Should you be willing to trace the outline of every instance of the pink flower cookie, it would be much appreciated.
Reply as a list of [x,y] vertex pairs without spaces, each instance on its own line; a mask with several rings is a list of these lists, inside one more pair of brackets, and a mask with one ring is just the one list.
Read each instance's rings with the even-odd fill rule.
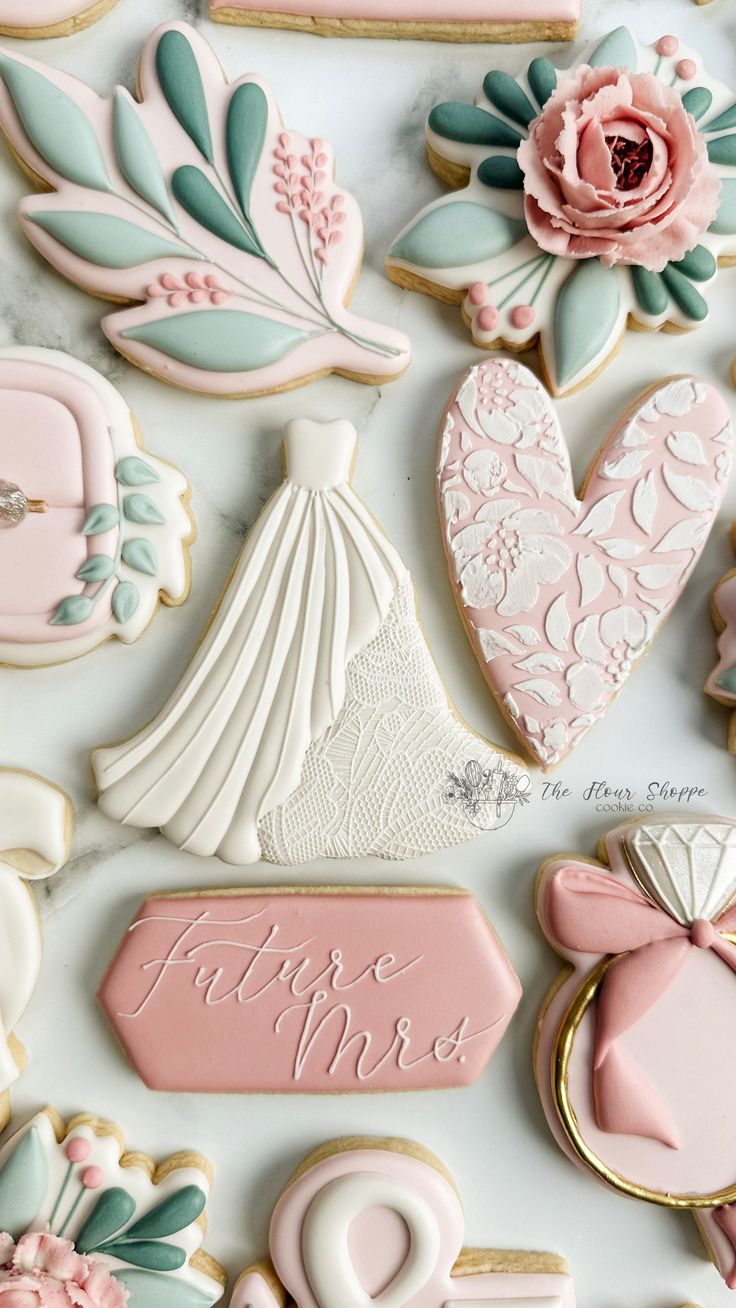
[[119,1128],[86,1114],[65,1125],[51,1108],[38,1114],[0,1149],[0,1308],[151,1308],[211,1308],[222,1296],[226,1273],[202,1248],[204,1214],[209,1194],[211,1168],[199,1154],[182,1152],[158,1167],[143,1154],[124,1154]]
[[70,35],[94,23],[113,8],[118,0],[0,0],[0,35],[8,35],[16,38],[41,39]]
[[541,1016],[535,1059],[537,1082],[550,1127],[567,1155],[617,1192],[667,1207],[692,1211],[721,1274],[732,1288],[736,1285],[736,1143],[736,1114],[733,1103],[733,1026],[736,1015],[736,821],[690,814],[647,818],[613,829],[601,844],[601,862],[555,858],[543,866],[537,887],[537,913],[544,933],[569,970],[551,992]]
[[561,761],[605,712],[673,607],[698,560],[721,503],[730,472],[732,437],[728,405],[716,389],[688,376],[668,380],[643,395],[615,425],[586,474],[582,496],[575,493],[568,452],[553,405],[539,382],[526,368],[508,359],[490,359],[468,372],[453,396],[442,426],[437,476],[439,507],[445,549],[458,607],[485,677],[504,714],[533,758],[547,770]]
[[289,1301],[297,1308],[365,1308],[369,1304],[429,1308],[502,1303],[510,1308],[575,1308],[574,1286],[565,1261],[552,1254],[462,1249],[465,1225],[461,1199],[443,1164],[425,1148],[409,1140],[380,1140],[363,1137],[328,1142],[304,1160],[284,1190],[274,1210],[270,1228],[270,1260],[249,1267],[237,1281],[229,1308],[277,1308]]
[[402,334],[355,317],[346,307],[362,260],[364,240],[361,215],[355,200],[335,184],[333,151],[326,143],[283,128],[273,97],[257,77],[246,77],[229,86],[214,52],[197,32],[183,23],[156,29],[144,48],[140,70],[140,104],[119,86],[106,101],[72,77],[8,51],[0,53],[0,127],[27,168],[51,194],[24,199],[19,209],[24,230],[38,251],[67,278],[98,296],[124,302],[101,323],[110,343],[140,368],[185,389],[218,396],[248,396],[286,390],[332,371],[372,385],[399,377],[409,363],[410,346]]
[[736,110],[732,91],[706,74],[699,56],[670,35],[642,47],[624,27],[585,50],[572,68],[561,70],[539,57],[516,79],[497,69],[488,73],[476,103],[452,102],[438,105],[428,117],[427,142],[430,165],[458,193],[430,204],[401,232],[388,257],[389,276],[398,283],[461,305],[477,346],[525,349],[536,344],[552,394],[565,395],[590,381],[612,356],[629,322],[652,330],[693,328],[708,316],[708,302],[701,291],[736,254]]

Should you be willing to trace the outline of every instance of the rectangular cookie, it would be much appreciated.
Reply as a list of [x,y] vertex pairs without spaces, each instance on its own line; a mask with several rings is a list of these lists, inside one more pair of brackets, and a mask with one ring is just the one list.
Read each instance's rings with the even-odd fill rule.
[[214,21],[243,25],[289,28],[321,35],[428,39],[461,42],[520,42],[538,40],[557,41],[571,39],[576,35],[583,0],[210,0],[210,14]]

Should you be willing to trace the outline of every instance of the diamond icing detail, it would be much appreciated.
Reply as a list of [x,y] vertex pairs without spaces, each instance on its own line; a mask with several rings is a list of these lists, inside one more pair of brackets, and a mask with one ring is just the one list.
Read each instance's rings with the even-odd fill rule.
[[623,840],[636,874],[646,892],[681,925],[688,925],[700,919],[712,920],[720,915],[733,898],[736,891],[736,827],[723,823],[690,823],[671,822],[639,827]]
[[16,527],[26,518],[28,510],[28,501],[23,491],[16,484],[0,479],[0,529]]

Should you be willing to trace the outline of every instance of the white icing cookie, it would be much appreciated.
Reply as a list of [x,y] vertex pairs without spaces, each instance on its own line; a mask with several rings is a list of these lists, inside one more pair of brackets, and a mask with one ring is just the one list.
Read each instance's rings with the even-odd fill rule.
[[66,863],[71,849],[72,829],[72,810],[70,801],[61,790],[33,774],[0,768],[0,1130],[6,1124],[9,1114],[8,1088],[17,1080],[25,1055],[11,1035],[29,1003],[36,984],[41,964],[41,935],[36,907],[28,882],[51,877]]
[[260,515],[189,670],[158,717],[131,741],[92,753],[102,810],[123,824],[159,828],[180,849],[242,865],[262,859],[291,866],[319,857],[350,858],[371,855],[400,860],[466,841],[509,820],[516,805],[524,802],[528,778],[516,760],[476,736],[459,720],[444,691],[418,622],[415,595],[407,568],[348,484],[357,440],[352,424],[296,421],[286,430],[287,479]]
[[190,582],[188,546],[195,535],[187,481],[177,469],[140,448],[135,420],[118,391],[93,369],[60,352],[24,347],[0,349],[0,576],[0,663],[28,667],[58,663],[83,655],[113,636],[128,644],[142,636],[160,604],[179,605],[188,597]]
[[43,39],[71,35],[96,22],[113,8],[118,0],[0,0],[0,34],[29,39]]
[[705,72],[701,57],[670,35],[644,47],[623,27],[583,50],[576,65],[559,70],[546,58],[535,58],[516,79],[497,69],[488,73],[474,105],[455,101],[438,105],[429,116],[426,141],[431,165],[458,193],[431,203],[400,234],[388,256],[388,274],[396,283],[460,305],[478,347],[522,350],[538,344],[542,366],[553,394],[567,394],[592,380],[613,355],[629,323],[652,330],[694,328],[708,316],[707,288],[721,265],[736,259],[736,100],[732,91]]
[[185,389],[223,397],[280,392],[332,372],[374,385],[401,376],[410,361],[410,344],[402,334],[356,317],[346,308],[362,261],[364,242],[362,218],[356,201],[335,184],[333,151],[324,141],[284,129],[273,96],[259,79],[250,75],[229,86],[212,48],[187,24],[170,24],[155,31],[144,48],[140,68],[141,104],[120,86],[104,101],[77,79],[13,53],[0,51],[0,126],[25,166],[51,194],[26,198],[19,209],[30,242],[66,277],[96,295],[126,303],[102,320],[103,330],[116,349],[142,369]]

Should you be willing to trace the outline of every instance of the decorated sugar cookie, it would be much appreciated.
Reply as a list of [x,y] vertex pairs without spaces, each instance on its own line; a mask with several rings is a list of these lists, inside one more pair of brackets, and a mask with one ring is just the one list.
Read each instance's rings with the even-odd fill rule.
[[0,52],[0,126],[29,173],[52,194],[28,197],[20,206],[22,225],[32,243],[64,276],[97,296],[123,302],[101,324],[110,342],[132,363],[175,385],[214,396],[244,396],[285,390],[332,371],[372,385],[398,377],[409,363],[409,343],[400,333],[356,317],[346,307],[362,259],[364,232],[357,203],[333,180],[334,160],[329,145],[284,128],[269,90],[253,76],[229,85],[210,46],[187,24],[170,24],[155,31],[144,48],[140,69],[141,104],[120,87],[105,101],[76,79],[11,52]]
[[41,966],[41,935],[36,907],[29,883],[52,876],[66,863],[71,848],[72,820],[71,802],[61,790],[33,774],[0,768],[0,1129],[4,1128],[9,1116],[9,1089],[17,1079],[25,1061],[24,1050],[12,1035],[32,996]]
[[94,23],[113,8],[117,0],[0,0],[0,34],[18,38],[39,39],[70,35]]
[[121,943],[99,991],[102,1006],[133,1066],[151,1089],[205,1092],[346,1092],[425,1089],[467,1085],[475,1081],[498,1046],[518,1005],[522,988],[487,919],[471,894],[446,887],[306,887],[154,895],[145,901]]
[[601,862],[558,857],[543,866],[538,884],[537,909],[543,931],[566,965],[566,975],[550,994],[540,1020],[535,1066],[538,1086],[551,1129],[569,1157],[619,1193],[670,1208],[693,1211],[720,1272],[733,1289],[736,1282],[736,1136],[736,1119],[732,1091],[732,1035],[736,1010],[736,822],[726,818],[683,814],[654,816],[615,828],[600,845]]
[[210,15],[217,22],[287,28],[315,33],[319,35],[434,39],[446,41],[501,41],[568,40],[576,35],[580,14],[581,0],[400,0],[399,5],[393,0],[210,0]]
[[624,27],[584,51],[576,65],[562,70],[538,57],[515,79],[496,69],[488,73],[475,106],[460,102],[439,104],[430,115],[426,137],[431,165],[457,193],[428,205],[401,233],[388,256],[388,273],[395,282],[461,306],[477,346],[525,349],[538,343],[543,368],[553,394],[566,394],[589,382],[612,357],[629,322],[647,329],[689,330],[708,315],[707,289],[720,264],[736,259],[736,98],[731,90],[705,73],[700,56],[669,35],[652,46],[641,46]]
[[353,425],[344,421],[322,424],[301,420],[288,425],[284,442],[287,476],[258,518],[222,599],[182,681],[156,719],[128,742],[93,752],[92,761],[103,811],[121,823],[157,828],[182,850],[242,865],[263,859],[291,866],[319,857],[404,859],[459,843],[506,823],[525,798],[528,779],[518,761],[475,735],[460,721],[443,688],[418,621],[414,589],[406,566],[349,485],[357,438]]
[[0,349],[0,606],[0,663],[29,667],[62,662],[83,655],[113,636],[128,644],[142,636],[160,604],[179,605],[188,597],[190,582],[188,545],[195,536],[187,481],[177,469],[141,449],[136,422],[118,391],[93,369],[60,352],[24,347]]
[[204,1236],[204,1214],[210,1190],[211,1168],[206,1160],[193,1152],[177,1154],[157,1167],[154,1160],[141,1153],[125,1154],[122,1135],[118,1127],[87,1114],[76,1117],[67,1126],[52,1108],[38,1114],[0,1149],[0,1302],[70,1308],[207,1308],[222,1298],[226,1273],[201,1247]]
[[478,661],[499,705],[531,756],[546,769],[558,764],[604,713],[670,613],[700,555],[723,498],[731,468],[732,436],[728,405],[716,389],[691,377],[669,379],[643,395],[612,429],[585,476],[583,494],[576,494],[567,449],[552,402],[536,378],[518,362],[493,358],[468,371],[455,392],[442,425],[437,478],[439,508],[444,544],[457,604]]
[[[730,708],[736,710],[736,569],[732,569],[718,582],[711,597],[711,613],[718,635],[719,661],[706,682],[706,691],[711,697]],[[731,752],[736,752],[736,715],[732,714],[729,724],[728,747]],[[732,543],[736,551],[736,523],[731,528]]]
[[430,1151],[408,1140],[381,1140],[363,1137],[328,1142],[304,1160],[281,1195],[272,1215],[269,1239],[270,1260],[246,1269],[236,1284],[229,1308],[281,1308],[287,1301],[299,1308],[363,1308],[370,1303],[401,1308],[410,1304],[428,1308],[443,1308],[446,1304],[506,1305],[510,1308],[575,1308],[574,1286],[564,1259],[549,1254],[463,1248],[465,1224],[461,1199],[445,1167]]

